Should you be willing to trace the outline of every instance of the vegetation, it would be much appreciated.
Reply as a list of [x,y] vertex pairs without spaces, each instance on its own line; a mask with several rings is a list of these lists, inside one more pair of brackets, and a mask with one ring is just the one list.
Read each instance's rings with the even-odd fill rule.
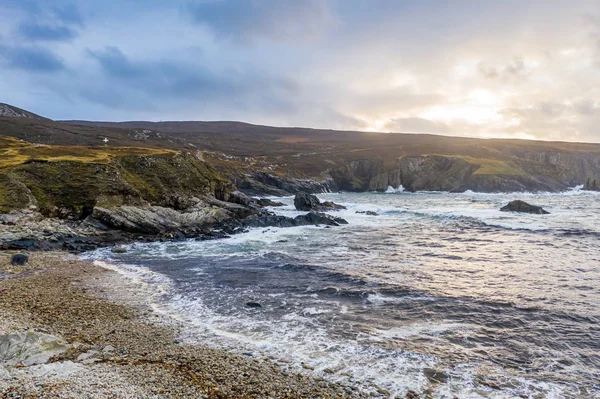
[[171,206],[178,197],[200,196],[226,190],[229,182],[206,163],[189,154],[182,154],[174,150],[137,147],[104,147],[36,145],[12,138],[0,137],[0,211],[4,212],[34,204],[44,213],[50,216],[65,216],[80,217],[91,211],[94,206],[113,206],[129,203],[146,203]]

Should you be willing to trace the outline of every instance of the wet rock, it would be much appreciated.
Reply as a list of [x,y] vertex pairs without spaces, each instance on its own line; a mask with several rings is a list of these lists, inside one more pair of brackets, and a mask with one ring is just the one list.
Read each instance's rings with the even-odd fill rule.
[[262,305],[260,303],[251,301],[246,303],[246,306],[250,308],[262,308]]
[[308,225],[319,225],[334,226],[338,226],[342,224],[349,224],[345,219],[338,217],[331,216],[324,213],[312,212],[304,215],[297,216],[294,220],[297,226]]
[[22,254],[16,254],[12,256],[11,261],[11,265],[16,266],[23,266],[27,265],[28,261],[28,255]]
[[229,202],[246,206],[251,205],[249,204],[253,201],[250,197],[245,194],[241,192],[236,190],[237,191],[232,191],[229,195]]
[[305,192],[297,193],[294,199],[294,205],[297,210],[304,211],[320,211],[335,210],[346,209],[344,206],[336,204],[330,201],[328,201],[321,203],[319,199],[315,195],[309,194]]
[[356,211],[357,214],[363,214],[371,216],[378,216],[378,213],[377,213],[373,211]]
[[294,205],[297,210],[305,211],[309,211],[318,209],[320,205],[319,199],[314,195],[303,192],[300,192],[295,195],[294,201]]
[[256,205],[260,207],[275,207],[284,206],[285,204],[280,202],[269,200],[271,199],[262,198],[256,200]]
[[123,247],[113,247],[111,250],[111,252],[120,254],[128,252],[127,251],[127,249]]
[[583,189],[583,190],[592,191],[600,191],[600,181],[596,180],[597,179],[588,178],[585,183]]
[[424,373],[428,380],[432,383],[444,383],[448,381],[448,376],[445,372],[429,368],[425,368]]
[[532,214],[548,214],[550,213],[539,206],[532,205],[520,200],[515,200],[510,202],[506,205],[500,209],[500,211],[507,212],[529,213]]

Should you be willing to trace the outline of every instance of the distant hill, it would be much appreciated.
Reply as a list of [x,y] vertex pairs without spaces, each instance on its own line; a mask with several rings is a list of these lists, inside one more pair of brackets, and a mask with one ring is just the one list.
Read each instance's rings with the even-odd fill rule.
[[43,120],[47,120],[47,119],[33,113],[11,105],[3,103],[0,103],[0,116],[5,117],[10,117],[23,118]]
[[[331,182],[330,188],[354,191],[384,190],[389,186],[396,187],[402,184],[407,190],[472,191],[560,191],[584,183],[588,178],[600,179],[600,144],[574,143],[508,139],[482,139],[421,134],[390,134],[291,127],[275,127],[236,122],[171,121],[165,122],[132,121],[128,122],[52,121],[44,118],[0,117],[1,134],[31,142],[55,145],[154,147],[183,151],[195,154],[218,169],[238,184],[251,190],[259,173],[271,176],[305,178]],[[260,184],[283,184],[274,182],[263,176]]]

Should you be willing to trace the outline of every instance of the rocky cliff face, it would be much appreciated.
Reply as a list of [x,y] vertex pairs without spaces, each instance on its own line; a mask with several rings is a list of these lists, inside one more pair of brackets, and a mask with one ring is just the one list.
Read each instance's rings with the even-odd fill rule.
[[585,183],[583,189],[583,190],[592,191],[600,191],[600,178],[599,180],[590,178],[588,178]]
[[571,153],[549,152],[530,152],[519,153],[522,158],[516,158],[506,161],[472,159],[468,157],[431,155],[427,156],[409,156],[401,158],[394,167],[385,168],[382,161],[365,159],[351,162],[344,166],[329,171],[339,189],[350,191],[384,191],[390,186],[397,189],[401,184],[407,191],[443,191],[460,192],[468,190],[486,192],[562,191],[585,182],[588,176],[600,176],[600,157],[592,154],[575,155]]

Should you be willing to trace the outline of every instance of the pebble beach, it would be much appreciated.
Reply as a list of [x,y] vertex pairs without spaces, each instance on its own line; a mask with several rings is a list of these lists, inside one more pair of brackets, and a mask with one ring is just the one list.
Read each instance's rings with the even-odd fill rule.
[[237,353],[200,344],[184,344],[178,338],[179,325],[153,311],[145,299],[146,294],[116,272],[60,252],[37,252],[30,255],[28,267],[11,267],[9,253],[0,253],[0,361],[0,397],[11,398],[318,398],[365,397],[353,387],[333,383],[317,377],[288,371],[268,359],[254,359]]

